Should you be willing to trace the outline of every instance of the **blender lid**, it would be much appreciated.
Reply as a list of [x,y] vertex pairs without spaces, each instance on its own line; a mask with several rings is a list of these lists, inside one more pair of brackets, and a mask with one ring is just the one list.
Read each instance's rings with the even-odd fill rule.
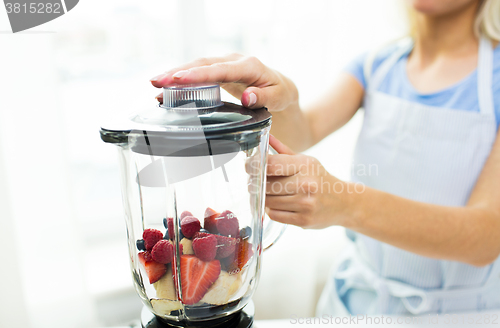
[[176,84],[163,87],[163,104],[141,111],[128,119],[116,120],[106,125],[101,127],[101,138],[107,143],[123,143],[134,130],[156,135],[168,135],[170,139],[183,138],[188,135],[203,132],[204,135],[221,134],[247,130],[265,126],[270,122],[271,114],[264,108],[252,110],[236,104],[221,101],[219,84],[194,84],[182,85]]

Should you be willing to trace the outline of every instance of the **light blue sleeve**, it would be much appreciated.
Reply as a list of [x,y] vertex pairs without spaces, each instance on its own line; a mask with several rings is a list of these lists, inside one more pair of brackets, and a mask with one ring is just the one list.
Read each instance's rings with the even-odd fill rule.
[[494,59],[493,78],[492,82],[493,86],[493,97],[495,113],[496,115],[497,127],[500,126],[500,46],[497,46],[495,50],[494,51]]
[[365,90],[366,88],[366,82],[364,74],[364,65],[367,55],[367,53],[362,53],[364,54],[359,55],[346,66],[343,70],[344,72],[349,73],[354,76],[363,87]]

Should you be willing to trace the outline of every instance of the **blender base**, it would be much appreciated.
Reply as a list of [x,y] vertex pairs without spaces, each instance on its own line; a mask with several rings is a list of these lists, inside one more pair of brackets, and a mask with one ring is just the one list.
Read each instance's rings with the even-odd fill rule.
[[253,301],[250,301],[243,309],[224,318],[197,322],[183,323],[182,322],[170,324],[163,320],[157,317],[144,306],[141,312],[141,323],[143,328],[172,328],[187,327],[194,328],[199,327],[230,328],[249,328],[253,326],[254,310],[254,306]]

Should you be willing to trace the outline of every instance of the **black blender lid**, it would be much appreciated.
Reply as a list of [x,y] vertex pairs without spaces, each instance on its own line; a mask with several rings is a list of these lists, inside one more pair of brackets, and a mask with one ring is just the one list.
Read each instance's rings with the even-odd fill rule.
[[[181,85],[175,84],[163,88],[163,104],[141,111],[128,119],[116,120],[102,127],[100,132],[111,132],[126,133],[136,130],[158,133],[168,133],[172,138],[176,134],[182,135],[201,131],[207,134],[230,132],[245,130],[264,125],[270,120],[271,114],[264,108],[252,110],[236,104],[220,101],[220,86],[216,84],[197,84]],[[106,142],[116,143],[114,139],[102,138]]]
[[143,110],[128,119],[116,120],[101,127],[101,137],[104,142],[118,144],[127,144],[133,141],[132,151],[141,153],[164,156],[200,156],[218,154],[254,148],[258,143],[257,133],[265,127],[270,125],[271,115],[266,108],[250,109],[231,103],[221,101],[220,94],[220,86],[216,84],[199,84],[181,85],[175,84],[163,88],[163,104]]

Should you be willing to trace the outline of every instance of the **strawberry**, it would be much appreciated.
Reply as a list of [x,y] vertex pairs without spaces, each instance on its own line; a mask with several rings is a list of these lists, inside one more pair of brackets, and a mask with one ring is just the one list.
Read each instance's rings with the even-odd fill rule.
[[221,214],[210,208],[207,208],[204,215],[204,229],[205,229],[210,232],[215,234],[218,233],[215,221],[215,219]]
[[174,254],[174,247],[172,243],[169,241],[163,239],[156,243],[151,252],[152,257],[154,261],[159,263],[166,264],[170,263],[172,261]]
[[202,261],[193,255],[182,255],[180,259],[180,268],[182,291],[182,301],[184,304],[191,305],[200,301],[206,293],[211,285],[217,280],[221,271],[220,261],[216,260],[206,262]]
[[213,235],[205,236],[193,239],[192,245],[194,253],[200,260],[208,262],[214,260],[216,256],[217,250],[217,238]]
[[219,259],[225,258],[229,256],[234,253],[238,240],[234,238],[227,237],[218,235],[216,235],[217,243],[217,253],[216,258]]
[[230,211],[225,211],[220,214],[220,216],[215,219],[216,227],[219,233],[226,236],[230,236],[234,238],[238,237],[239,231],[239,223],[237,217]]
[[189,239],[193,237],[195,233],[199,231],[201,227],[200,221],[196,218],[192,216],[186,216],[181,219],[181,224],[180,222],[181,227],[181,231],[184,236]]
[[145,245],[146,250],[151,250],[157,242],[163,239],[163,233],[160,231],[156,229],[145,229],[143,233],[143,237]]
[[138,255],[139,260],[145,269],[147,275],[149,279],[150,284],[152,284],[159,280],[166,273],[167,269],[167,267],[163,264],[154,261],[150,261],[146,259],[146,252],[140,252]]
[[187,211],[183,211],[180,215],[180,220],[181,220],[185,217],[189,216],[193,216],[193,214],[191,212]]
[[239,243],[237,251],[234,255],[223,259],[222,262],[225,270],[231,274],[237,273],[241,271],[253,254],[252,245],[245,240]]

